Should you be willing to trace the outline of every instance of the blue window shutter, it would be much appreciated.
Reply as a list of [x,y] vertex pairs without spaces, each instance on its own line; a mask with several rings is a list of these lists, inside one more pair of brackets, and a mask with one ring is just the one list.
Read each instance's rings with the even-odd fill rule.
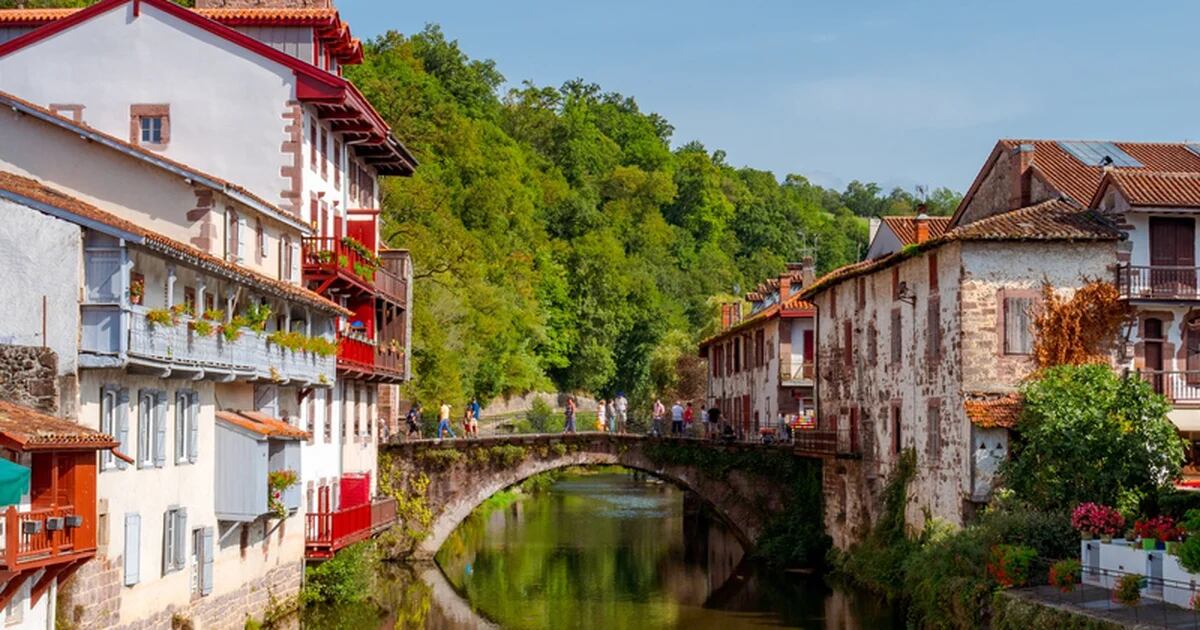
[[198,457],[199,444],[198,425],[199,424],[198,417],[200,411],[199,404],[199,397],[197,393],[191,392],[188,398],[187,429],[189,434],[188,447],[188,461],[193,462],[197,461]]
[[201,568],[201,595],[207,595],[212,592],[213,584],[214,539],[214,531],[213,527],[205,527],[203,530],[203,546],[202,551],[203,565]]
[[124,574],[124,585],[129,586],[139,583],[140,549],[140,515],[135,513],[125,514]]
[[137,433],[136,439],[137,447],[135,458],[137,468],[143,468],[148,457],[151,453],[151,436],[153,412],[148,399],[152,400],[153,393],[144,389],[139,391],[136,411]]
[[187,416],[190,405],[190,395],[184,391],[178,391],[175,398],[174,423],[174,459],[176,463],[184,460],[188,455],[185,449],[186,439],[188,435]]
[[[117,423],[116,431],[117,433],[116,437],[119,443],[122,454],[129,456],[132,452],[130,449],[131,445],[129,437],[129,432],[130,398],[128,389],[122,388],[118,393],[118,403],[116,415]],[[124,459],[117,458],[116,462],[118,469],[125,470],[128,465]]]
[[176,519],[174,549],[174,565],[175,569],[181,569],[186,566],[186,549],[187,535],[188,531],[187,524],[187,508],[179,508],[175,513]]
[[160,391],[155,393],[154,398],[155,399],[153,421],[154,426],[153,447],[153,459],[155,467],[160,468],[164,466],[166,458],[166,410],[167,408],[165,392]]
[[174,528],[175,522],[173,510],[166,510],[163,514],[163,527],[161,557],[161,564],[162,574],[165,575],[171,572],[172,568],[174,533]]

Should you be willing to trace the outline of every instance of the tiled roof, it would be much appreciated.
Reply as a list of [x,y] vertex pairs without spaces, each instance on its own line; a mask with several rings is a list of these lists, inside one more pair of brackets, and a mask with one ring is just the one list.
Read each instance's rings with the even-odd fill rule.
[[95,431],[74,423],[30,408],[5,401],[0,401],[0,442],[17,450],[90,449],[98,450],[116,447],[119,443],[111,436]]
[[196,13],[217,21],[252,21],[264,23],[287,23],[292,24],[303,21],[323,22],[338,19],[338,10],[331,8],[295,7],[270,7],[266,8],[246,7],[223,7],[220,8],[195,9]]
[[[1033,146],[1033,167],[1048,183],[1080,204],[1087,204],[1092,197],[1104,175],[1104,167],[1087,165],[1075,158],[1061,147],[1057,140],[1034,140],[1004,139],[999,142],[1006,149],[1014,149],[1023,144]],[[1200,172],[1200,156],[1195,153],[1184,143],[1112,142],[1119,148],[1141,163],[1148,170],[1174,172]]]
[[248,204],[276,218],[291,222],[298,226],[304,226],[299,218],[287,213],[241,186],[169,158],[96,129],[82,122],[78,122],[11,94],[0,91],[0,104],[49,119],[48,123],[59,127],[91,136],[102,143],[114,145],[119,149],[155,165],[163,165],[187,172],[199,184],[212,184],[214,190],[227,194],[244,197],[241,201],[250,200],[253,204]]
[[964,407],[967,417],[974,425],[984,428],[1000,427],[1009,429],[1015,428],[1020,418],[1022,407],[1022,398],[1017,394],[996,395],[992,394],[969,394],[964,402]]
[[800,293],[792,294],[782,306],[777,303],[757,312],[752,314],[736,324],[718,332],[701,341],[699,346],[704,347],[730,335],[755,326],[764,321],[780,315],[795,317],[804,317],[803,311],[815,311],[815,305],[803,299]]
[[223,421],[240,427],[266,437],[270,437],[290,439],[308,439],[308,433],[283,421],[255,411],[220,410],[216,412],[216,418]]
[[81,217],[142,237],[147,247],[170,253],[190,260],[200,266],[216,269],[243,282],[279,296],[301,302],[324,311],[348,316],[352,313],[324,297],[305,288],[275,279],[233,263],[228,262],[185,244],[149,230],[78,199],[60,192],[39,181],[0,170],[0,191],[7,191],[36,202],[64,210]]
[[930,250],[952,241],[1087,241],[1120,240],[1124,234],[1098,213],[1084,209],[1066,199],[1054,199],[1008,212],[992,216],[955,228],[916,246],[915,252],[903,250],[875,259],[858,262],[830,271],[800,293],[808,300],[824,289],[848,279],[890,267],[918,252]]
[[[883,216],[882,221],[897,237],[903,245],[913,244],[917,242],[916,226],[917,218],[912,216]],[[929,229],[929,238],[938,237],[945,232],[950,222],[950,217],[942,217],[930,217],[926,219]]]
[[1093,207],[1098,204],[1105,188],[1110,185],[1116,186],[1126,200],[1131,206],[1150,207],[1200,207],[1200,173],[1192,172],[1169,172],[1123,169],[1113,169],[1108,172],[1092,200]]
[[0,23],[9,24],[21,24],[38,25],[66,17],[78,11],[78,8],[40,8],[36,9],[16,9],[0,10]]

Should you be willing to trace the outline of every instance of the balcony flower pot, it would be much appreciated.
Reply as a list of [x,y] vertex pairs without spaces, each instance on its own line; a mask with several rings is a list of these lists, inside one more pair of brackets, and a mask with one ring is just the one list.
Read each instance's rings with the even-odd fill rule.
[[1157,549],[1158,541],[1153,538],[1143,538],[1141,541],[1142,549],[1148,551],[1153,551]]
[[70,515],[65,518],[65,523],[68,528],[77,528],[82,526],[83,522],[83,517],[80,515]]
[[1131,544],[1136,543],[1137,539],[1136,535],[1132,529],[1126,531],[1124,538],[1127,542]]
[[1105,534],[1100,537],[1100,541],[1103,543],[1108,544],[1112,543],[1112,536],[1110,535]]
[[23,521],[21,530],[23,534],[36,534],[41,532],[42,528],[42,521]]
[[1090,530],[1082,530],[1080,533],[1081,540],[1090,540],[1094,539],[1094,533]]
[[46,527],[47,531],[62,531],[65,527],[65,522],[63,517],[50,517],[46,519]]

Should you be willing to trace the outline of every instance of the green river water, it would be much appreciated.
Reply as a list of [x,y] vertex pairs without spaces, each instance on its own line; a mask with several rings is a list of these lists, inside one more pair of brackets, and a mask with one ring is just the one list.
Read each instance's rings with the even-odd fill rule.
[[728,528],[677,487],[629,473],[606,472],[565,476],[543,492],[479,509],[453,533],[438,553],[436,567],[382,567],[372,604],[308,612],[302,626],[319,630],[349,628],[500,628],[539,629],[588,628],[606,629],[663,628],[713,629],[791,627],[838,629],[901,627],[893,611],[872,596],[829,586],[818,577],[770,571],[749,560]]

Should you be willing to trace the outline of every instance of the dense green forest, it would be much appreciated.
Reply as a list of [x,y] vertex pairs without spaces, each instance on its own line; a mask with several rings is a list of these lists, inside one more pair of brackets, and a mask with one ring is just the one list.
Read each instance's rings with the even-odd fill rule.
[[[672,146],[672,127],[662,115],[641,111],[634,99],[578,79],[555,88],[528,83],[501,93],[504,78],[492,61],[471,60],[434,25],[411,37],[392,32],[368,43],[364,64],[346,70],[422,163],[412,179],[393,179],[385,184],[386,236],[393,245],[412,249],[418,276],[415,289],[414,366],[417,377],[409,393],[420,400],[462,400],[473,394],[485,399],[535,389],[579,390],[607,395],[619,390],[642,402],[657,389],[670,394],[700,335],[711,331],[718,303],[776,273],[815,243],[818,268],[823,271],[856,260],[865,249],[868,216],[912,213],[917,202],[912,193],[854,181],[841,193],[816,186],[798,174],[778,179],[773,173],[728,165],[724,153],[693,141]],[[931,214],[949,214],[960,196],[939,188],[927,200]]]
[[[918,200],[911,192],[855,181],[840,192],[815,185],[799,174],[784,175],[729,164],[724,153],[697,142],[674,142],[672,125],[661,115],[641,111],[634,99],[579,79],[555,88],[527,83],[505,91],[506,82],[494,62],[470,59],[434,25],[415,35],[389,33],[367,43],[364,64],[345,69],[421,162],[414,178],[393,178],[384,184],[385,236],[392,246],[411,249],[415,263],[413,358],[415,378],[406,394],[429,405],[439,400],[462,401],[474,395],[482,400],[534,390],[572,390],[605,395],[623,390],[636,404],[655,394],[693,393],[700,384],[695,342],[713,329],[718,303],[743,292],[811,250],[821,272],[855,260],[865,251],[868,216],[913,213]],[[930,214],[950,214],[961,196],[947,189],[936,189],[926,199]],[[82,6],[87,0],[0,1],[0,6]]]

